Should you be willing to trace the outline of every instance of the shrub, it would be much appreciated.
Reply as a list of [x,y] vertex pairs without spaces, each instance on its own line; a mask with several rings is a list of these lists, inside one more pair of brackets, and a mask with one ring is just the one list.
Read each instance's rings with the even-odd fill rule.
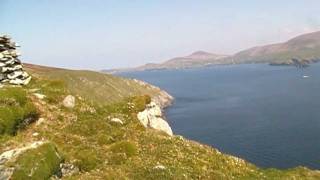
[[75,156],[76,160],[77,159],[76,163],[75,163],[78,168],[79,166],[80,171],[84,171],[87,172],[96,168],[98,164],[102,163],[101,162],[100,158],[99,158],[97,153],[93,150],[87,149],[82,149],[84,150],[79,150]]
[[144,110],[145,110],[146,105],[150,103],[151,101],[151,97],[147,95],[143,95],[145,96],[139,96],[133,97],[131,101],[133,104],[135,108],[136,113],[137,112],[140,112]]
[[110,149],[113,153],[122,153],[126,154],[127,157],[131,157],[137,154],[137,150],[138,152],[136,145],[134,143],[127,141],[122,141],[117,143],[116,143],[111,146]]

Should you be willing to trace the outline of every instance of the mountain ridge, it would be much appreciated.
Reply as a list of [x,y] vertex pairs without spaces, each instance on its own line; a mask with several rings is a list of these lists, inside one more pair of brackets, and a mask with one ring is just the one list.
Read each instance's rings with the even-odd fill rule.
[[167,60],[162,63],[148,63],[144,65],[133,68],[116,69],[108,70],[103,70],[101,71],[113,74],[112,73],[124,72],[137,71],[153,70],[170,69],[178,69],[189,68],[205,66],[216,63],[218,63],[224,58],[228,57],[228,55],[223,55],[211,53],[204,51],[196,51],[186,56],[177,57]]
[[180,57],[173,58],[162,63],[149,63],[145,65],[134,68],[120,69],[107,70],[103,70],[103,72],[112,73],[134,71],[156,70],[167,69],[178,69],[199,67],[215,65],[228,64],[262,63],[268,63],[276,65],[294,65],[296,61],[308,64],[320,61],[320,31],[316,31],[309,33],[303,34],[292,38],[284,42],[280,43],[275,43],[261,46],[257,46],[240,51],[232,55],[223,55],[215,54],[203,51],[197,51],[189,55]]
[[320,58],[320,52],[319,54],[320,46],[320,31],[304,34],[297,36],[282,43],[278,43],[267,45],[262,46],[258,46],[241,51],[230,57],[235,63],[266,63],[285,64],[289,64],[287,65],[293,64],[293,59],[297,59],[301,61],[304,60],[308,61],[310,63],[316,61]]

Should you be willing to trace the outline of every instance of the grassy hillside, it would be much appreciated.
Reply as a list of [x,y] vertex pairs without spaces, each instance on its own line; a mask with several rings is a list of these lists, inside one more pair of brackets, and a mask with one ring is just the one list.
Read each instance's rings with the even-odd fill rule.
[[316,61],[320,59],[320,32],[315,32],[313,33],[305,34],[292,39],[286,42],[282,43],[256,47],[246,50],[240,52],[229,58],[229,59],[233,59],[234,63],[289,63],[290,65],[292,59],[307,60],[311,62]]
[[83,70],[82,71],[70,70],[40,66],[28,64],[24,64],[26,69],[34,78],[36,82],[49,79],[54,82],[63,86],[72,94],[80,96],[88,101],[92,103],[104,104],[109,103],[116,102],[123,99],[127,97],[144,94],[152,96],[159,94],[160,90],[147,85],[141,85],[141,84],[131,80],[113,76],[91,71],[87,71]]
[[[149,96],[143,95],[157,93],[152,89],[147,89],[138,83],[119,78],[87,71],[73,71],[33,66],[29,65],[27,70],[36,77],[31,84],[25,87],[7,87],[0,89],[2,102],[0,109],[21,108],[24,115],[32,114],[29,125],[23,122],[19,116],[6,119],[5,124],[15,124],[11,134],[4,130],[0,135],[0,179],[4,168],[13,168],[12,179],[47,179],[51,176],[59,177],[63,179],[184,179],[320,179],[320,173],[303,167],[283,171],[272,169],[261,169],[243,160],[224,154],[213,148],[191,141],[187,140],[180,136],[170,136],[152,129],[145,129],[137,119],[137,113],[143,110],[150,100]],[[7,162],[1,164],[1,153],[14,149],[24,147],[35,142],[43,142],[42,144],[23,151],[16,157]],[[76,106],[72,109],[64,108],[61,103],[64,97],[70,94],[76,96]],[[44,94],[47,98],[41,99],[35,97],[34,92]],[[115,117],[121,119],[123,125],[110,120]],[[7,118],[6,113],[0,112],[0,120]],[[32,108],[25,108],[29,102]]]

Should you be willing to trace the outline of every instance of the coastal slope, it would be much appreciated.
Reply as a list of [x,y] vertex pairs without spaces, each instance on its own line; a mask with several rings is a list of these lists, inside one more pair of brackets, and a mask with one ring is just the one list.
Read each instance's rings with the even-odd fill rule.
[[[169,131],[161,131],[164,127],[159,106],[163,107],[169,104],[172,99],[166,92],[141,81],[126,79],[91,71],[78,71],[31,65],[26,65],[26,69],[34,79],[26,86],[21,87],[13,86],[4,86],[0,90],[0,179],[158,179],[320,179],[320,172],[301,167],[286,170],[268,169],[262,169],[242,159],[225,154],[214,148],[174,135]],[[154,124],[161,119],[161,124]],[[148,121],[146,125],[141,122]]]

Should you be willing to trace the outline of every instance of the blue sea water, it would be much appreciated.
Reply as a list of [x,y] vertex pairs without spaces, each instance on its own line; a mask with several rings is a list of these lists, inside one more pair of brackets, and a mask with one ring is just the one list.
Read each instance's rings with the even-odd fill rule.
[[240,157],[261,167],[288,168],[299,166],[306,166],[313,169],[320,169],[320,62],[305,69],[298,69],[294,67],[270,66],[265,64],[231,65],[192,69],[151,71],[127,73],[120,75],[122,76],[140,79],[160,87],[175,97],[175,103],[166,110],[166,115],[174,133],[212,146],[223,152]]

